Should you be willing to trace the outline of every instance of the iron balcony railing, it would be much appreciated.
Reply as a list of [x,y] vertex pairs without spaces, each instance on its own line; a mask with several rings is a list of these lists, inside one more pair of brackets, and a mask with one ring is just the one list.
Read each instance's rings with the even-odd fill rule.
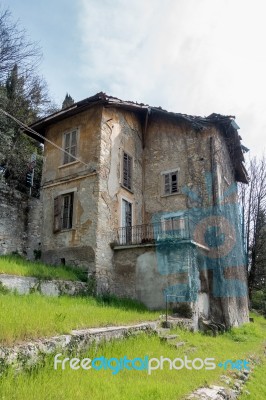
[[115,244],[120,245],[127,245],[150,244],[157,243],[158,241],[169,238],[173,238],[181,240],[187,239],[191,239],[192,225],[191,221],[187,218],[169,223],[169,221],[165,221],[154,223],[123,227],[119,228],[116,235]]

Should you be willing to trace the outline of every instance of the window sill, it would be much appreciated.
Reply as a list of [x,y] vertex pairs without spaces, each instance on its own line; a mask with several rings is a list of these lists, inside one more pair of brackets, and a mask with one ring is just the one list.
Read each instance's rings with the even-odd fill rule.
[[77,229],[75,228],[71,228],[67,229],[62,229],[52,233],[57,234],[68,232],[74,231]]
[[66,167],[70,167],[79,163],[81,162],[77,160],[76,160],[70,163],[64,164],[59,166],[58,169],[61,169]]
[[133,190],[130,189],[121,184],[121,187],[126,190],[132,194],[134,194]]
[[168,194],[161,194],[160,198],[161,197],[167,197],[179,195],[183,195],[183,193],[179,191],[179,192]]

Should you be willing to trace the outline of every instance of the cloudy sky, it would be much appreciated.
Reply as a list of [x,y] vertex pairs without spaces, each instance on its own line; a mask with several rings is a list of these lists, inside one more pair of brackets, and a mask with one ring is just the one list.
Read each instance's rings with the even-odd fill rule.
[[43,51],[43,59],[41,72],[47,81],[52,95],[60,105],[67,91],[77,101],[101,91],[123,99],[136,101],[162,107],[170,111],[206,116],[213,112],[229,115],[235,115],[244,144],[251,149],[251,154],[260,155],[265,147],[266,113],[266,56],[265,43],[266,33],[265,0],[181,0],[12,0],[2,0],[2,5],[9,8],[13,15],[26,28],[30,38],[39,42]]

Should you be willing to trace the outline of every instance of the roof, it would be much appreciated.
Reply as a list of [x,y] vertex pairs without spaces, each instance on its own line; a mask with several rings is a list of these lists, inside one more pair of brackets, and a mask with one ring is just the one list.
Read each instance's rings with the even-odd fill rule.
[[[248,183],[248,174],[243,164],[244,162],[244,153],[246,148],[241,143],[241,138],[238,133],[239,126],[234,122],[235,116],[225,116],[214,113],[206,117],[194,116],[185,114],[170,112],[159,107],[153,107],[146,104],[129,101],[125,101],[101,92],[100,92],[92,96],[84,99],[75,103],[69,107],[52,114],[37,121],[31,125],[32,129],[45,136],[46,128],[50,125],[77,114],[87,109],[98,105],[102,105],[106,107],[112,107],[121,108],[126,110],[135,112],[143,116],[155,114],[173,118],[177,120],[189,123],[195,130],[200,131],[210,126],[214,126],[220,130],[226,140],[231,158],[235,171],[235,176],[237,181],[245,183]],[[35,138],[40,141],[40,138],[36,136]]]

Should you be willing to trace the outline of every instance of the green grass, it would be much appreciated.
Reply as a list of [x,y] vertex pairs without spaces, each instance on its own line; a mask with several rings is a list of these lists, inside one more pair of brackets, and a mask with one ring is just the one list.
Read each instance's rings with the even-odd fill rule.
[[0,343],[9,345],[15,342],[23,341],[34,338],[52,336],[50,335],[69,333],[72,329],[134,323],[142,321],[153,320],[158,318],[160,312],[150,312],[142,305],[136,302],[128,300],[118,300],[114,298],[107,298],[105,301],[91,297],[70,297],[66,296],[54,297],[46,297],[37,293],[26,295],[18,295],[14,293],[0,294]]
[[76,280],[84,280],[84,272],[80,270],[67,266],[56,266],[46,265],[40,262],[35,262],[29,261],[18,255],[7,255],[3,256],[0,256],[0,274],[8,274],[22,276],[30,276],[35,277],[46,280],[51,279],[58,279],[75,281]]
[[[53,370],[53,358],[48,358],[45,365],[30,372],[25,372],[18,374],[10,370],[0,381],[1,400],[10,400],[14,399],[25,400],[70,400],[74,399],[81,400],[88,398],[95,400],[119,400],[123,399],[130,400],[179,400],[200,386],[215,383],[221,384],[218,377],[224,373],[219,367],[213,370],[170,370],[166,368],[154,371],[150,376],[146,371],[130,371],[124,370],[115,375],[109,370],[94,371],[72,370],[68,367],[64,370]],[[262,352],[262,344],[265,337],[266,321],[261,317],[255,317],[255,323],[247,325],[217,337],[211,337],[198,333],[194,334],[180,329],[176,330],[181,340],[186,342],[185,346],[177,349],[167,343],[161,342],[157,336],[143,334],[120,341],[115,341],[92,348],[81,356],[92,358],[100,356],[120,358],[126,355],[130,359],[147,356],[156,357],[182,358],[186,355],[191,359],[213,357],[217,363],[229,359],[235,360],[247,358],[249,354],[258,354]],[[260,382],[261,386],[264,379],[263,372],[260,372]],[[257,400],[264,397],[252,397]]]
[[266,398],[266,387],[265,383],[266,369],[266,360],[265,358],[263,364],[256,366],[254,371],[250,379],[245,386],[245,390],[246,390],[250,393],[248,394],[244,392],[243,393],[239,398],[239,400],[265,400]]
[[253,290],[252,295],[252,302],[251,300],[252,308],[253,308],[266,316],[266,288],[263,290]]

